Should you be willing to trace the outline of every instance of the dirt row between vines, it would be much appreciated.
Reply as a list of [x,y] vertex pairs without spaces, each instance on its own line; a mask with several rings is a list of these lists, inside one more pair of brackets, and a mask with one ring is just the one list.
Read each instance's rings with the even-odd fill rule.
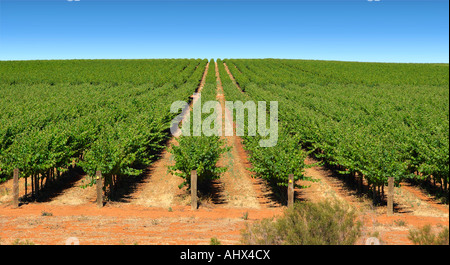
[[221,134],[227,145],[231,147],[231,150],[223,155],[219,162],[219,166],[227,166],[227,171],[221,176],[220,181],[224,187],[226,198],[230,205],[235,206],[250,208],[280,207],[281,205],[273,200],[269,199],[270,192],[264,183],[251,176],[252,174],[249,169],[251,168],[250,162],[248,161],[247,154],[243,146],[242,139],[236,135],[236,124],[229,109],[225,107],[226,98],[223,89],[217,63],[215,61],[216,67],[215,67],[217,83],[217,99],[221,105],[222,113],[221,121],[230,121],[233,123],[227,126],[233,129],[233,136],[226,136],[225,131],[225,124],[223,124]]

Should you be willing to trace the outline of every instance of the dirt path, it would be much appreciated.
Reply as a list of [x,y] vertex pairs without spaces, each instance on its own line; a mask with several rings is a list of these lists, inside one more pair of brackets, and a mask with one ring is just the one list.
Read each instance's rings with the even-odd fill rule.
[[95,203],[97,195],[96,194],[96,187],[94,186],[82,188],[81,187],[87,184],[88,180],[86,179],[89,177],[84,175],[76,177],[74,180],[67,180],[69,184],[64,180],[59,180],[62,182],[66,182],[65,184],[61,183],[62,185],[61,191],[57,193],[53,193],[54,197],[49,202],[50,205],[80,205],[88,203]]
[[[302,189],[296,189],[296,199],[301,200],[316,202],[328,199],[333,201],[338,200],[349,204],[357,208],[365,207],[368,202],[358,201],[354,194],[347,190],[342,182],[333,177],[333,172],[325,167],[323,166],[313,166],[315,167],[306,168],[304,173],[306,177],[311,177],[316,180],[316,182],[306,181],[298,181],[297,184],[309,187]],[[305,161],[305,165],[310,165],[320,162],[312,157],[307,157]]]
[[[225,166],[229,169],[221,176],[220,181],[224,188],[223,188],[228,206],[233,207],[256,208],[260,208],[269,205],[270,201],[264,195],[261,190],[263,184],[255,181],[251,176],[249,169],[251,166],[249,162],[240,137],[236,136],[236,126],[234,122],[226,126],[233,129],[232,137],[225,133],[225,124],[223,123],[222,139],[225,139],[227,146],[231,146],[231,150],[223,155],[219,161],[219,166]],[[217,95],[216,99],[220,102],[222,110],[222,121],[233,121],[231,112],[225,107],[225,97],[218,69],[217,62],[216,63]]]
[[399,211],[413,214],[417,216],[427,216],[444,217],[449,218],[449,206],[438,202],[430,196],[428,196],[419,188],[412,185],[406,182],[402,182],[400,187],[396,187],[394,191],[394,202],[398,204],[397,207]]

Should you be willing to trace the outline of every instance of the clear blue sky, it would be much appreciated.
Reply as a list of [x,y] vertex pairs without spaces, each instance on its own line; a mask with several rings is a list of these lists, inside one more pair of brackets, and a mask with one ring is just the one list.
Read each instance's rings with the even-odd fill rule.
[[157,1],[80,0],[76,2],[67,0],[27,1],[0,0],[0,60],[64,59],[178,58],[286,58],[332,60],[386,62],[449,62],[449,2],[440,0],[419,1],[409,0],[381,0],[377,2],[365,0],[292,1],[226,1],[220,0],[204,1]]

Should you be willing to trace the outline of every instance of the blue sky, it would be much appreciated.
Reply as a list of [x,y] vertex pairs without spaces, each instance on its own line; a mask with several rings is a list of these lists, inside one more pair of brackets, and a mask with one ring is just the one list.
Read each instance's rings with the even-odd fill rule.
[[69,1],[65,0],[29,1],[0,0],[0,60],[61,59],[196,58],[284,58],[350,61],[444,63],[449,63],[449,2],[440,0],[419,1],[397,0],[381,0],[377,2],[365,0],[306,1],[302,0],[278,1],[206,1],[149,1],[89,0]]

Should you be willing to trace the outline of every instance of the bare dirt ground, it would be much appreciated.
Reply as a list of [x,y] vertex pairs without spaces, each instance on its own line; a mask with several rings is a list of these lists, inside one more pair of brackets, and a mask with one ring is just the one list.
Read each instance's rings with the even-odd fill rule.
[[[46,244],[65,244],[68,237],[77,237],[81,244],[171,244],[209,244],[211,238],[215,237],[223,244],[239,244],[240,232],[245,226],[263,218],[269,218],[281,215],[285,207],[273,199],[270,189],[259,179],[251,177],[250,165],[240,137],[225,137],[228,145],[232,147],[231,151],[223,156],[218,164],[230,167],[228,172],[221,177],[215,185],[222,201],[201,204],[198,210],[192,211],[189,205],[189,196],[185,189],[178,189],[180,178],[167,173],[167,165],[173,163],[169,153],[164,151],[159,160],[154,163],[144,175],[134,180],[134,184],[129,187],[122,199],[116,202],[108,202],[105,207],[98,209],[95,204],[95,187],[82,189],[84,175],[73,175],[56,188],[41,202],[26,203],[14,210],[10,205],[12,198],[12,180],[0,185],[0,244],[18,244],[23,243]],[[395,213],[391,216],[386,215],[386,207],[372,207],[371,198],[358,194],[330,170],[323,166],[315,166],[305,170],[305,174],[319,180],[315,182],[299,182],[298,184],[310,186],[306,189],[296,189],[296,201],[338,200],[353,206],[364,225],[361,237],[357,244],[365,244],[368,237],[376,237],[384,244],[411,244],[407,237],[409,230],[431,224],[435,230],[449,225],[449,207],[438,202],[418,188],[403,182],[401,188],[395,188]],[[221,83],[218,77],[217,98],[222,104],[225,100]],[[20,196],[24,195],[24,180],[20,179]],[[311,157],[304,161],[308,164],[318,162]],[[169,143],[175,143],[176,139],[171,139]],[[199,89],[204,84],[204,77]]]
[[[28,241],[37,244],[65,244],[68,237],[76,237],[81,244],[110,244],[114,245],[133,244],[147,245],[156,244],[162,245],[167,244],[173,245],[178,244],[209,244],[211,238],[216,236],[222,244],[238,244],[240,237],[240,229],[244,228],[246,223],[250,223],[258,219],[271,217],[280,213],[280,209],[276,209],[260,211],[256,209],[244,210],[240,209],[220,208],[211,209],[207,208],[200,208],[196,211],[192,211],[189,206],[175,206],[170,210],[162,208],[125,204],[108,205],[100,209],[93,204],[88,204],[73,206],[50,205],[46,203],[32,203],[15,210],[10,207],[0,206],[0,244],[11,244]],[[242,218],[246,212],[249,219]],[[47,216],[42,214],[47,212]]]
[[[236,136],[236,125],[233,121],[228,127],[233,128],[233,136],[227,136],[224,129],[222,132],[222,139],[225,139],[227,146],[231,146],[231,150],[223,155],[219,162],[219,166],[226,166],[227,170],[220,178],[228,205],[232,207],[258,208],[262,208],[273,205],[272,201],[266,199],[264,195],[268,191],[262,182],[257,182],[251,175],[249,169],[251,166],[248,160],[240,137]],[[216,61],[217,95],[217,99],[220,103],[222,107],[222,121],[225,121],[225,116],[227,116],[230,123],[233,119],[231,113],[225,106],[225,97]]]

